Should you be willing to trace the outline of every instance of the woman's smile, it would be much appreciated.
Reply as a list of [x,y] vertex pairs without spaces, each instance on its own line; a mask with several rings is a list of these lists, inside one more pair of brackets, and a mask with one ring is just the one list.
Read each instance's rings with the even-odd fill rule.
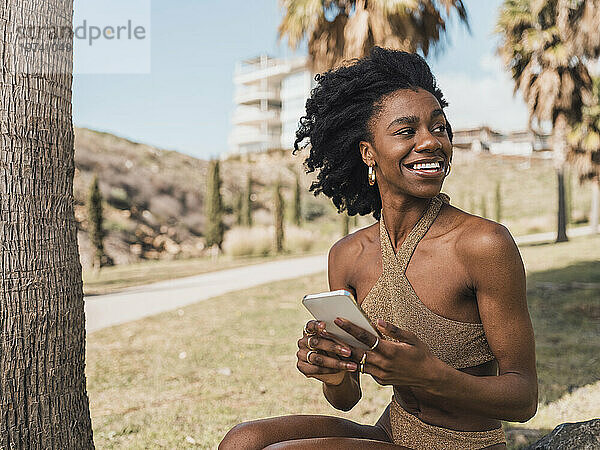
[[410,173],[418,177],[429,178],[439,178],[444,176],[446,165],[445,159],[440,157],[434,157],[430,158],[423,158],[407,163],[400,164]]

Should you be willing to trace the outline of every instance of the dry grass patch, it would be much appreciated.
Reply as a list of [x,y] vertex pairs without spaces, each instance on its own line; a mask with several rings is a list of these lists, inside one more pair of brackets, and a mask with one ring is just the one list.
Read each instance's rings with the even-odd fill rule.
[[[364,423],[374,423],[390,400],[391,390],[378,385],[363,375],[364,397],[352,411],[345,413],[333,409],[322,396],[320,382],[303,378],[295,366],[296,341],[309,314],[300,306],[300,299],[306,293],[327,290],[326,275],[322,273],[296,279],[269,284],[220,296],[178,310],[92,333],[88,338],[87,376],[95,440],[98,448],[214,448],[229,428],[242,421],[285,414],[334,414]],[[528,269],[529,303],[536,336],[541,402],[553,402],[578,388],[597,381],[600,377],[600,344],[597,339],[597,323],[577,306],[597,302],[600,292],[596,289],[551,290],[536,287],[536,282],[567,284],[574,282],[599,283],[598,256],[600,236],[573,239],[569,243],[523,248],[523,255]],[[540,419],[551,407],[541,406]],[[566,418],[575,417],[567,410]]]
[[322,396],[319,382],[305,379],[297,370],[295,364],[296,339],[301,336],[303,324],[309,317],[300,304],[301,293],[327,290],[324,273],[295,280],[279,282],[222,296],[172,312],[93,333],[88,339],[88,384],[97,448],[185,448],[197,445],[203,448],[214,448],[227,430],[240,421],[283,414],[302,413],[337,414],[367,423],[375,423],[391,396],[391,392],[364,377],[365,395],[360,404],[350,413],[343,413],[330,407]]

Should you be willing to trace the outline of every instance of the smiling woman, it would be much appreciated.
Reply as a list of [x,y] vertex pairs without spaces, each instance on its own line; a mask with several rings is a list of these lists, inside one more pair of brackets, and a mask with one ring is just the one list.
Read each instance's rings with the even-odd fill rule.
[[330,336],[321,321],[308,321],[298,342],[297,367],[303,375],[322,381],[324,397],[336,408],[347,412],[361,399],[360,373],[369,374],[378,384],[394,386],[393,398],[375,425],[364,425],[341,418],[324,416],[288,416],[258,420],[237,425],[223,438],[220,449],[305,448],[365,448],[460,449],[506,448],[500,420],[524,421],[532,417],[538,405],[533,333],[526,303],[525,273],[520,254],[506,227],[455,208],[441,189],[452,162],[452,131],[443,110],[447,105],[425,61],[418,55],[375,47],[369,56],[315,77],[318,83],[307,102],[295,144],[295,153],[307,139],[311,152],[305,162],[309,172],[319,170],[310,190],[330,197],[339,210],[351,214],[373,214],[377,222],[336,241],[329,253],[328,275],[330,290],[344,289],[351,292],[381,336],[376,336],[339,317],[336,323],[371,349],[364,351]]

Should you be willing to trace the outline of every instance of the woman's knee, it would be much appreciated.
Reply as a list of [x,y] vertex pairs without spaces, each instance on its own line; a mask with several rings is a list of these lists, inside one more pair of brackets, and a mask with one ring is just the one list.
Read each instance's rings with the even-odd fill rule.
[[268,433],[264,426],[259,419],[258,421],[243,422],[235,426],[225,435],[218,448],[219,450],[240,449],[247,450],[262,449],[269,444]]

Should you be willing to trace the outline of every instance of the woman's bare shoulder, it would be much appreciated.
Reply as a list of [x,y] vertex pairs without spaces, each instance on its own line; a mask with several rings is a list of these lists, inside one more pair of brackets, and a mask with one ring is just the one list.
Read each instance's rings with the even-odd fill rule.
[[451,207],[453,210],[451,214],[455,215],[455,247],[459,255],[470,258],[473,257],[481,257],[500,256],[505,252],[511,252],[518,251],[514,239],[507,227],[500,223],[461,210],[455,207]]
[[336,257],[357,257],[363,252],[365,248],[373,244],[377,236],[377,221],[375,223],[366,227],[357,230],[341,238],[333,244],[329,252],[334,253]]
[[378,237],[378,221],[371,225],[357,230],[341,238],[333,244],[329,251],[329,260],[330,264],[334,264],[338,267],[343,267],[345,272],[349,274],[351,268],[356,267],[355,263],[357,259],[361,258],[370,247],[375,244]]

